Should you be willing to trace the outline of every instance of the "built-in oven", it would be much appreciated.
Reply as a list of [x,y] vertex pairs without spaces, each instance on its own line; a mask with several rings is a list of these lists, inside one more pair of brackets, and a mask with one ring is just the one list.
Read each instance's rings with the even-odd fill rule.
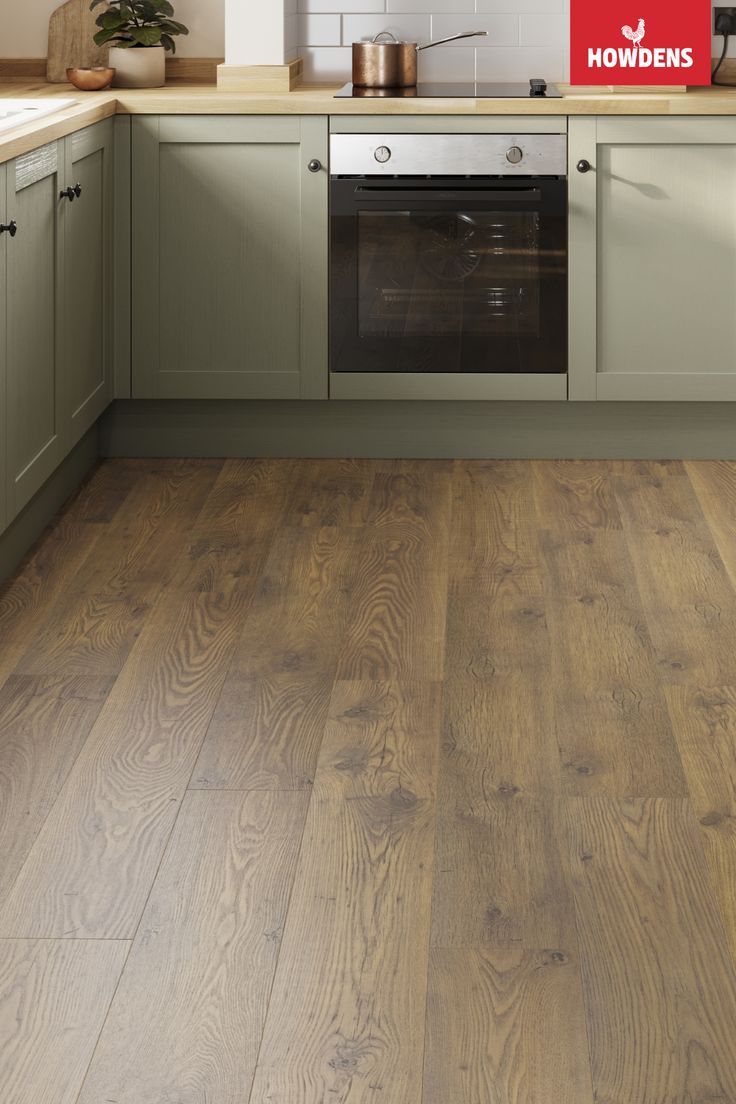
[[563,374],[567,369],[567,235],[566,136],[562,134],[332,134],[331,143],[330,359],[332,373]]

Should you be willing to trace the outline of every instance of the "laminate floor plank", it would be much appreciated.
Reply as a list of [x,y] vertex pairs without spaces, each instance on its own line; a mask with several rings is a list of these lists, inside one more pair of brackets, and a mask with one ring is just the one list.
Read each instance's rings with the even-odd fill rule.
[[[357,683],[337,685],[332,710],[350,726],[350,745],[372,753],[380,729],[393,751],[372,771],[344,770],[342,758],[333,756],[334,732],[318,768],[250,1102],[254,1104],[357,1104],[381,1098],[419,1104],[421,1095],[434,834],[434,793],[440,718],[436,690],[396,684],[388,692]],[[408,757],[407,739],[422,730],[423,746],[403,772],[393,769]]]
[[711,878],[721,908],[733,959],[736,964],[736,688],[730,687],[699,689],[672,686],[667,688],[666,695],[695,813],[698,820]]
[[443,677],[444,663],[451,494],[450,473],[429,463],[417,471],[381,473],[375,475],[364,539],[354,558],[351,612],[336,672],[340,681],[396,679],[402,680],[425,679],[432,682]]
[[79,1104],[138,1104],[168,1101],[207,1101],[211,1104],[239,1104],[248,1100],[309,799],[306,793],[187,793],[79,1099]]
[[571,798],[566,802],[570,861],[573,878],[595,1100],[624,1104],[690,1104],[691,1100],[727,1104],[736,1099],[736,971],[730,958],[724,929],[707,875],[697,823],[687,799],[648,799],[625,802],[606,798]]
[[424,1074],[423,1104],[593,1104],[581,986],[576,958],[572,954],[549,950],[446,948],[432,950],[430,961],[427,1035]]
[[[227,674],[257,576],[255,571],[241,582],[234,568],[243,555],[237,543],[219,557],[219,581],[207,569],[208,589],[192,587],[192,564],[184,556],[170,588],[161,594],[27,858],[0,913],[0,932],[13,936],[130,938],[134,933]],[[268,516],[259,546],[262,562],[283,511],[285,489],[280,483],[260,504]],[[205,509],[201,523],[193,528],[192,542],[209,538],[210,515]],[[239,480],[227,468],[221,476],[235,498],[239,493]],[[256,523],[242,510],[240,524],[247,529]]]
[[723,562],[729,574],[732,584],[736,587],[736,463],[729,461],[686,461],[684,466]]
[[372,481],[366,477],[364,464],[350,463],[333,466],[324,462],[303,462],[295,472],[280,528],[272,543],[256,592],[247,612],[228,675],[192,778],[193,789],[310,788],[327,715],[331,689],[350,602],[349,578],[354,534],[359,532]]
[[313,796],[249,1104],[321,1104],[325,1099],[340,1104],[374,1101],[379,1090],[387,1099],[420,1104],[433,846],[432,802],[398,791],[390,796],[344,799]]
[[128,942],[105,941],[0,940],[0,1080],[3,1104],[76,1104],[79,1091],[129,950]]
[[699,506],[697,498],[682,463],[649,461],[618,468],[616,489],[651,639],[657,652],[662,681],[672,684],[710,686],[736,684],[736,605],[733,586]]
[[432,946],[452,948],[548,948],[574,956],[576,944],[575,915],[565,862],[559,795],[559,766],[548,686],[535,683],[533,691],[523,677],[487,682],[453,680],[446,686],[444,729],[438,782],[437,841],[432,918]]
[[163,587],[169,586],[182,554],[182,547],[204,505],[221,467],[210,463],[200,468],[191,461],[176,461],[143,473],[118,512],[105,541],[105,555],[99,555],[97,544],[55,603],[45,626],[16,666],[19,673],[32,675],[70,673],[93,675],[118,674]]
[[136,481],[138,470],[135,465],[127,462],[119,465],[102,465],[96,469],[74,497],[55,518],[13,576],[0,586],[0,686],[15,669],[22,656],[27,652],[29,640],[33,640],[43,629],[55,602],[75,578],[98,541],[107,536],[110,524]]
[[34,842],[94,724],[110,689],[110,680],[80,678],[42,678],[12,675],[0,689],[0,880],[0,904],[5,900]]
[[540,530],[551,670],[555,694],[556,727],[561,757],[565,794],[621,797],[682,796],[688,792],[660,684],[661,666],[651,636],[616,502],[612,502],[612,473],[606,478],[597,463],[586,483],[582,466],[573,464],[574,480],[566,467],[534,463],[539,521],[548,527]]

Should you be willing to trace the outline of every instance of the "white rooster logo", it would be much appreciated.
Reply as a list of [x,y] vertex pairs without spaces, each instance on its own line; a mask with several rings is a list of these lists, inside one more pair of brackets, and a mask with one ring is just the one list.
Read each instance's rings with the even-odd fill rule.
[[634,46],[638,48],[642,40],[645,36],[645,19],[639,18],[637,29],[633,30],[630,26],[626,25],[621,28],[623,36],[634,43]]

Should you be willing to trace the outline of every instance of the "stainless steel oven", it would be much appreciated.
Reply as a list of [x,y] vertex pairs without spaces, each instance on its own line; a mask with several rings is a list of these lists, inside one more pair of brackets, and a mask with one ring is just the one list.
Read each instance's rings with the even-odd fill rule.
[[567,227],[566,136],[562,134],[495,135],[491,134],[334,134],[331,138],[331,217],[330,354],[332,373],[436,373],[561,374],[567,371]]

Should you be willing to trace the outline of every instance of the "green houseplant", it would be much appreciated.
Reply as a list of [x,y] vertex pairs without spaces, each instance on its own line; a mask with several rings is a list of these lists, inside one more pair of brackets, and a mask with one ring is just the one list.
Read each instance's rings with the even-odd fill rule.
[[104,10],[97,16],[96,25],[100,28],[93,38],[98,47],[110,43],[110,65],[116,69],[115,84],[122,87],[155,87],[165,84],[165,52],[176,50],[175,37],[188,34],[188,28],[173,18],[174,9],[169,0],[92,0],[90,10],[104,5]]

